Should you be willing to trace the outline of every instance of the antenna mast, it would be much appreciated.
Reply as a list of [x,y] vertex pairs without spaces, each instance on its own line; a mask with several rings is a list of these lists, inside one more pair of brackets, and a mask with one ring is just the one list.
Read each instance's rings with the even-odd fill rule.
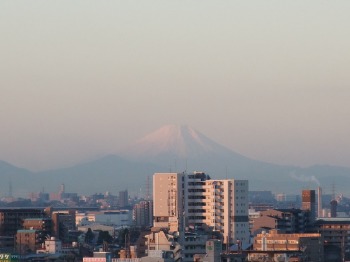
[[12,185],[12,181],[10,178],[9,185],[9,197],[12,197],[12,192],[13,194],[12,190],[13,192]]
[[148,175],[147,177],[146,192],[146,200],[150,200],[150,178]]

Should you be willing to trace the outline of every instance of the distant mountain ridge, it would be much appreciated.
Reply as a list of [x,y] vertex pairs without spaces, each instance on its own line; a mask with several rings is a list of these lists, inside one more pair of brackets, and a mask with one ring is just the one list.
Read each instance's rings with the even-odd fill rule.
[[350,168],[342,167],[321,165],[304,168],[278,165],[255,160],[235,152],[217,143],[190,127],[184,126],[167,125],[140,139],[118,154],[110,155],[85,163],[75,165],[71,167],[34,173],[22,168],[19,168],[0,160],[0,189],[3,196],[9,191],[9,180],[13,185],[13,193],[20,192],[31,192],[40,191],[53,192],[58,191],[60,183],[65,183],[67,191],[88,194],[107,191],[114,192],[127,189],[132,192],[138,192],[145,191],[147,178],[151,181],[154,172],[184,172],[203,171],[209,174],[213,178],[225,178],[248,179],[250,190],[270,190],[274,192],[293,192],[297,193],[304,188],[315,188],[319,185],[329,187],[334,182],[339,191],[346,191],[350,178]]
[[22,194],[24,189],[28,187],[28,181],[30,181],[33,177],[34,173],[28,170],[23,168],[17,167],[7,162],[0,160],[0,182],[1,180],[0,187],[1,197],[10,196],[11,194],[15,194],[17,193]]
[[[252,161],[263,163],[259,161],[251,159],[233,151],[215,142],[199,132],[190,127],[186,126],[167,125],[160,128],[140,139],[119,153],[119,154],[127,159],[131,159],[139,161],[155,163],[159,165],[161,163],[170,167],[177,169],[174,165],[174,161],[182,164],[187,163],[187,168],[193,169],[194,168],[201,169],[201,159],[206,159],[210,158],[214,159],[219,158],[223,160],[229,158],[229,161],[244,163],[246,164]],[[208,168],[205,164],[202,168]],[[185,164],[182,168],[186,168]]]

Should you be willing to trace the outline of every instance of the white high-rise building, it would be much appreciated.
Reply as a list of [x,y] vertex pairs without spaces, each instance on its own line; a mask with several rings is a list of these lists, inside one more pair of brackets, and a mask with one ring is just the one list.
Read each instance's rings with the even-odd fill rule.
[[178,173],[155,173],[153,177],[153,207],[154,227],[170,228],[169,229],[171,232],[180,231],[179,224],[180,219],[183,214],[184,188],[184,174]]
[[219,180],[210,180],[209,176],[202,172],[196,172],[192,174],[164,173],[156,173],[153,180],[154,190],[154,226],[167,227],[175,231],[180,231],[181,222],[187,226],[196,227],[204,225],[211,227],[214,231],[218,231],[222,234],[224,243],[236,243],[239,241],[243,243],[249,243],[248,199],[248,180],[242,180],[227,179]]

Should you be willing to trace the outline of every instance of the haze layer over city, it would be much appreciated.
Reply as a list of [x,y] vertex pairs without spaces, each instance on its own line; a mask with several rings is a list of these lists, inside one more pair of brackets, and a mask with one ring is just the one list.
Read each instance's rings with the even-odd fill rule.
[[239,262],[246,261],[331,262],[350,261],[350,117],[350,29],[350,1],[290,1],[243,1],[239,0],[163,1],[75,0],[45,1],[2,0],[0,7],[0,262],[20,261],[129,262]]
[[[267,3],[259,1],[192,1],[188,2],[152,1],[135,2],[125,1],[62,1],[58,2],[36,1],[1,1],[0,6],[0,52],[2,59],[0,85],[0,116],[1,122],[0,159],[11,164],[34,172],[67,167],[91,161],[110,154],[119,154],[139,139],[159,128],[170,125],[191,127],[223,146],[246,157],[273,164],[303,167],[323,165],[350,167],[350,140],[349,101],[350,34],[348,29],[350,6],[348,1],[327,2],[313,1],[272,1]],[[231,177],[237,175],[229,168],[225,168]]]

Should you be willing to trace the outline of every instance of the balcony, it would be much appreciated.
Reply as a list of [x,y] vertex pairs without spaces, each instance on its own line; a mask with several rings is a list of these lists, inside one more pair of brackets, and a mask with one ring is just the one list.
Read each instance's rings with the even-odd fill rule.
[[203,186],[201,185],[190,185],[189,184],[188,189],[203,189]]
[[204,192],[188,192],[188,195],[193,196],[204,196],[207,194]]

